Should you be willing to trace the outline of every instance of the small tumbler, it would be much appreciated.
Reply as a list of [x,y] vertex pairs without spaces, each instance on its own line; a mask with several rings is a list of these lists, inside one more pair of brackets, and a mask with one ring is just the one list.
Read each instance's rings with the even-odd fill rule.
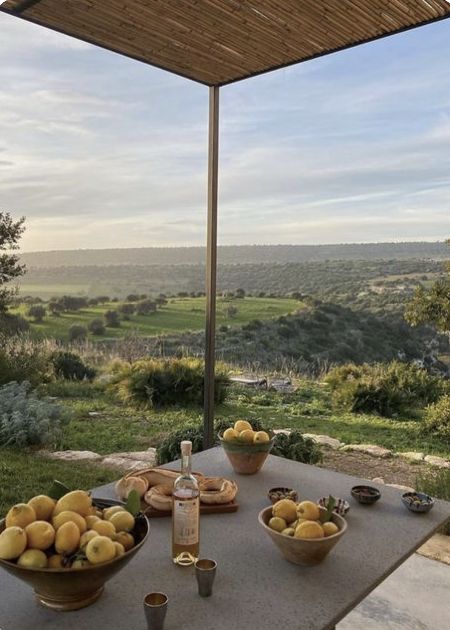
[[155,592],[146,595],[144,599],[144,610],[146,618],[148,630],[163,630],[165,618],[167,610],[168,599],[167,594]]
[[213,560],[207,559],[198,559],[195,564],[195,572],[198,585],[198,592],[201,597],[209,597],[212,593],[212,588],[216,572],[217,563]]

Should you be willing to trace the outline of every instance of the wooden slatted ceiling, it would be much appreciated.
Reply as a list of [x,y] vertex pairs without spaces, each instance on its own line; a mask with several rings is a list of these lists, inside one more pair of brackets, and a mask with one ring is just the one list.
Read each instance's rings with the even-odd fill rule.
[[52,29],[208,85],[223,85],[412,28],[450,17],[450,2],[446,0],[6,0],[0,10]]

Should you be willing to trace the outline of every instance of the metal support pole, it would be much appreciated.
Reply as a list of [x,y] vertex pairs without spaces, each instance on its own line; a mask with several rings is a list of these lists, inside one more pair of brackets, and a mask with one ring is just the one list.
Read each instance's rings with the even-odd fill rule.
[[214,397],[215,375],[215,339],[216,305],[217,248],[217,211],[218,189],[218,154],[219,132],[219,87],[209,87],[209,133],[208,156],[208,193],[207,226],[206,275],[206,326],[205,349],[204,420],[204,449],[212,447],[214,443]]

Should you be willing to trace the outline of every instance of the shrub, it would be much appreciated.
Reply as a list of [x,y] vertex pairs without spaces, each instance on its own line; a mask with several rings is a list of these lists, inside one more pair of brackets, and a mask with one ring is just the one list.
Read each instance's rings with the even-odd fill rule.
[[315,464],[322,461],[322,453],[319,446],[309,438],[304,438],[299,431],[291,431],[289,435],[282,433],[276,434],[275,441],[271,454],[308,464]]
[[20,384],[13,382],[0,387],[0,445],[23,447],[32,445],[55,444],[61,434],[62,425],[65,419],[61,407],[54,403],[39,399],[35,392],[30,391],[30,384],[26,382]]
[[147,315],[156,312],[157,308],[156,303],[151,300],[148,299],[141,301],[136,304],[136,311],[137,315]]
[[447,394],[443,396],[435,403],[428,406],[425,411],[423,431],[426,433],[431,433],[449,443],[450,443],[450,395]]
[[436,401],[446,388],[445,382],[439,377],[429,375],[426,370],[411,364],[394,361],[388,364],[360,365],[348,364],[332,369],[324,379],[330,385],[335,403],[355,413],[377,413],[383,416],[389,417],[409,411],[414,407],[422,407],[428,403]]
[[55,373],[58,377],[69,380],[91,380],[96,376],[96,371],[85,364],[82,360],[80,356],[72,352],[60,351],[54,353],[51,357]]
[[104,335],[106,331],[105,326],[105,325],[102,319],[98,318],[95,319],[89,322],[88,327],[89,332],[90,332],[94,335]]
[[77,325],[75,324],[70,327],[68,332],[69,340],[73,342],[76,341],[84,341],[87,337],[87,332],[88,334],[87,328],[81,325]]
[[0,313],[0,335],[2,336],[9,337],[13,335],[16,335],[25,333],[29,330],[30,326],[29,322],[23,317],[19,315],[14,315],[10,313]]
[[31,306],[28,311],[28,316],[33,318],[35,322],[40,323],[44,318],[46,314],[46,309],[41,305],[37,304],[32,306]]
[[107,310],[104,315],[106,323],[106,326],[111,327],[120,327],[120,320],[118,311],[114,310]]
[[50,361],[50,351],[48,346],[44,343],[31,340],[28,336],[18,335],[10,338],[0,338],[0,385],[15,381],[19,382],[28,381],[33,385],[51,380],[53,373],[53,367]]
[[[177,404],[203,404],[204,394],[204,365],[202,360],[181,358],[161,360],[151,359],[140,360],[124,366],[116,375],[114,382],[118,393],[122,400],[138,404],[152,406],[161,406]],[[222,403],[226,396],[226,387],[229,382],[227,374],[219,364],[216,369],[215,386],[215,403]]]
[[[436,498],[448,501],[450,501],[450,469],[437,469],[439,470],[429,472],[419,475],[416,479],[415,487],[417,491],[424,492],[429,495]],[[441,531],[445,534],[450,536],[450,522],[445,525]]]

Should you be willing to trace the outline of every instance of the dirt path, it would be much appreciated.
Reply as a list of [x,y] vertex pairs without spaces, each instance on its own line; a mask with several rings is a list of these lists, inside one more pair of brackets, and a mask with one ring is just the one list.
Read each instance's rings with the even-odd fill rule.
[[395,483],[404,485],[414,487],[417,475],[430,469],[426,464],[412,464],[398,457],[383,459],[360,453],[336,451],[324,448],[323,453],[324,458],[321,466],[339,472],[367,479],[372,479],[376,477],[382,477],[385,483]]

